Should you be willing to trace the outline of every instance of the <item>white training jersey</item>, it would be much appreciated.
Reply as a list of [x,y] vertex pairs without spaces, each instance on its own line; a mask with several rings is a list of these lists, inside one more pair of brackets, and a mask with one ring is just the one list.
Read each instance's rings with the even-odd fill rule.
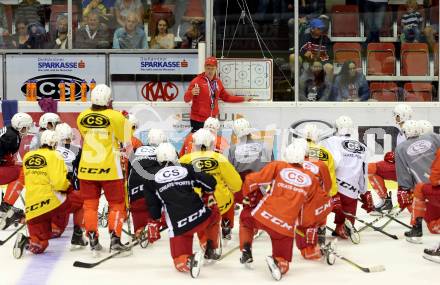
[[362,143],[348,136],[332,136],[322,142],[322,145],[326,147],[332,154],[336,165],[336,178],[338,186],[338,192],[350,198],[357,199],[360,194],[364,194],[367,189],[366,181],[367,169],[367,147]]

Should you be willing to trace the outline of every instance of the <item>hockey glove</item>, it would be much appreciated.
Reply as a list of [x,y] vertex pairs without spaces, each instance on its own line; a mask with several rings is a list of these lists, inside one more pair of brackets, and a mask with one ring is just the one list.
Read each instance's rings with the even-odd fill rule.
[[152,221],[154,222],[149,222],[146,227],[147,229],[148,239],[149,243],[153,243],[158,240],[160,239],[160,223],[157,221]]
[[372,196],[370,191],[368,191],[365,193],[360,195],[361,201],[362,199],[362,204],[361,208],[362,208],[368,213],[369,213],[374,210],[374,206]]
[[333,212],[341,210],[342,206],[339,194],[337,194],[332,197],[331,196],[331,200],[332,210]]
[[204,203],[207,207],[211,209],[217,204],[215,199],[213,195],[211,194],[204,194],[202,198]]
[[405,190],[399,187],[398,189],[397,196],[398,201],[399,205],[400,208],[403,209],[407,208],[412,205],[413,200],[413,196],[411,191],[409,190]]
[[316,227],[311,227],[307,228],[301,227],[297,227],[296,243],[298,247],[300,250],[312,245],[316,245],[318,240],[317,229]]
[[259,189],[248,194],[248,196],[244,197],[243,200],[243,205],[247,207],[253,208],[256,207],[263,196],[263,195]]

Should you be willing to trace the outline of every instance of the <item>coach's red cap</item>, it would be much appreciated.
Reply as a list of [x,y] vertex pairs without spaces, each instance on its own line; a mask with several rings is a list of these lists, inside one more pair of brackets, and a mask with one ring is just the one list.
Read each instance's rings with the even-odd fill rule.
[[217,59],[214,57],[209,57],[207,58],[206,58],[205,62],[205,66],[208,65],[212,65],[217,67]]

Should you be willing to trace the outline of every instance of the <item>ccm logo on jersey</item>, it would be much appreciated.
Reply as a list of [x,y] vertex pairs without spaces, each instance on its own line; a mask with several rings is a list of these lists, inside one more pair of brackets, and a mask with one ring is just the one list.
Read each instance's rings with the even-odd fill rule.
[[133,196],[140,192],[143,192],[144,188],[143,185],[142,185],[135,187],[131,189],[130,190],[130,194]]
[[202,208],[196,212],[185,218],[178,221],[177,224],[178,228],[184,227],[186,225],[193,222],[202,216],[207,212],[207,208],[205,207]]
[[314,164],[309,161],[304,161],[302,165],[303,165],[303,168],[310,171],[314,174],[317,175],[319,172],[319,168],[318,166]]
[[306,174],[296,169],[292,168],[284,168],[280,173],[281,178],[286,182],[292,185],[299,187],[306,187],[311,185],[311,178]]
[[135,156],[155,156],[156,154],[156,148],[151,146],[142,146],[138,148],[137,148],[135,152]]
[[110,121],[109,120],[106,116],[99,114],[92,113],[87,115],[81,119],[80,124],[85,127],[90,128],[105,128],[109,126],[110,125]]
[[203,172],[209,171],[217,168],[218,167],[218,163],[216,160],[208,158],[198,158],[193,161],[192,164],[195,168]]
[[432,147],[432,143],[429,141],[425,140],[421,140],[413,143],[408,147],[407,152],[408,155],[413,156],[424,153]]
[[186,177],[188,173],[187,169],[183,167],[177,166],[169,166],[171,167],[166,167],[162,169],[155,174],[155,182],[157,183],[161,183],[161,184],[173,181],[180,180]]
[[39,202],[40,203],[36,203],[28,207],[26,207],[25,212],[27,213],[31,211],[34,211],[43,207],[50,204],[50,199],[47,199],[47,200]]
[[30,156],[25,162],[25,167],[29,169],[39,169],[44,167],[48,165],[47,164],[46,160],[43,156],[37,154]]
[[342,142],[342,145],[344,149],[350,152],[357,153],[361,153],[365,152],[365,148],[360,142],[353,140],[346,140]]
[[81,167],[80,169],[80,173],[97,174],[102,174],[107,173],[107,175],[110,171],[110,168],[105,169],[101,168],[91,168]]
[[278,218],[273,216],[269,213],[265,211],[262,211],[260,215],[264,218],[268,220],[272,223],[276,225],[282,227],[280,228],[285,228],[290,231],[291,230],[293,230],[293,226],[290,225],[286,222]]
[[310,149],[309,147],[309,157],[317,158],[322,161],[328,161],[329,157],[327,153],[318,148],[311,147]]
[[318,216],[328,209],[332,207],[331,201],[330,199],[327,203],[319,207],[315,210],[315,216]]

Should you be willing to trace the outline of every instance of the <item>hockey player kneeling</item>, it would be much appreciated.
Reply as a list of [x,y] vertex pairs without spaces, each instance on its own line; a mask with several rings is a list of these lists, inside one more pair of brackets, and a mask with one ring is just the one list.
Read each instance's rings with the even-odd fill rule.
[[54,224],[57,230],[64,230],[68,222],[69,210],[70,206],[65,194],[66,191],[69,187],[69,182],[66,177],[68,172],[63,159],[55,149],[58,139],[55,132],[47,130],[41,134],[41,146],[38,150],[30,151],[24,156],[23,163],[23,169],[26,187],[25,202],[25,206],[26,210],[25,214],[29,233],[29,238],[19,232],[15,243],[13,253],[15,258],[21,258],[25,248],[35,254],[39,254],[44,252],[48,245],[48,241],[54,234]]
[[[241,263],[246,264],[253,262],[252,253],[252,243],[255,229],[262,229],[269,234],[272,244],[272,255],[265,258],[274,280],[279,280],[288,271],[292,256],[295,222],[299,216],[303,205],[312,199],[319,189],[319,181],[310,171],[303,169],[301,164],[304,160],[306,149],[293,143],[286,148],[284,155],[286,161],[275,161],[268,164],[260,171],[247,175],[243,189],[243,202],[244,206],[240,218],[240,248],[242,252]],[[271,192],[263,197],[259,186],[273,184]]]
[[[165,211],[166,220],[169,231],[171,253],[176,269],[182,272],[190,272],[193,279],[198,276],[203,259],[203,252],[193,253],[193,235],[203,232],[207,237],[209,243],[217,240],[219,233],[219,213],[212,195],[216,185],[215,179],[211,175],[195,171],[192,165],[179,165],[177,161],[177,154],[175,149],[169,142],[158,145],[156,152],[157,160],[160,165],[149,169],[150,173],[154,175],[154,179],[145,180],[144,192],[146,196],[149,211],[153,220],[147,226],[149,243],[153,242],[160,238],[160,231],[159,227],[162,207]],[[201,187],[206,206],[201,199],[195,192],[193,187]],[[206,251],[210,250],[208,246]]]

